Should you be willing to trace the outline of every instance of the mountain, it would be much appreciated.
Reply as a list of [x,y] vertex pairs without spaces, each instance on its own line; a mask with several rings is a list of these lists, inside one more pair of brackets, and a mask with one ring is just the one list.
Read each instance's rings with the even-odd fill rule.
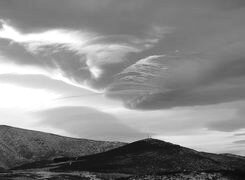
[[125,143],[117,142],[97,141],[85,139],[72,138],[55,135],[53,134],[36,131],[22,129],[9,126],[1,125],[0,128],[0,167],[6,169],[10,168],[35,161],[46,160],[64,156],[67,157],[74,157],[88,155],[106,151],[120,146],[125,145]]
[[[209,153],[200,152],[174,144],[154,139],[145,139],[143,140],[137,141],[115,149],[109,150],[109,151],[92,155],[80,157],[76,159],[66,159],[62,164],[62,160],[57,163],[47,164],[43,167],[49,167],[53,171],[88,171],[93,172],[116,173],[121,173],[141,175],[174,173],[181,172],[222,172],[241,173],[245,173],[245,159],[238,157],[234,157]],[[37,167],[41,167],[39,163]]]

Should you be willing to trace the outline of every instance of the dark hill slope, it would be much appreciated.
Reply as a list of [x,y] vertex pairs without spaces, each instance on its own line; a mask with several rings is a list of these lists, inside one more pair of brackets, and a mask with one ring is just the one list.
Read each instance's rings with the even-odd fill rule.
[[94,140],[82,139],[65,137],[43,132],[28,130],[2,125],[0,128],[0,167],[6,168],[10,168],[26,163],[43,160],[52,159],[56,157],[64,156],[69,157],[74,157],[88,155],[106,151],[123,145],[126,143],[115,142],[95,141]]
[[56,166],[55,171],[71,171],[77,170],[101,172],[115,172],[133,174],[159,174],[179,172],[184,172],[191,171],[189,172],[204,171],[237,171],[242,172],[245,168],[245,161],[239,158],[234,158],[221,155],[200,152],[173,144],[158,140],[152,139],[145,139],[106,152],[88,156],[81,157],[75,161],[66,162],[66,163]]

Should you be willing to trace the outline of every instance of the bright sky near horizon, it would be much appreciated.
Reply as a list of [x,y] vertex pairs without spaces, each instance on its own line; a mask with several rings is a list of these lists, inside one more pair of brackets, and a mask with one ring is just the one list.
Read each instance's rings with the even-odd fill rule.
[[50,132],[68,136],[103,140],[130,141],[148,137],[148,135],[199,150],[222,153],[224,152],[245,155],[245,52],[245,0],[106,0],[0,0],[0,124]]

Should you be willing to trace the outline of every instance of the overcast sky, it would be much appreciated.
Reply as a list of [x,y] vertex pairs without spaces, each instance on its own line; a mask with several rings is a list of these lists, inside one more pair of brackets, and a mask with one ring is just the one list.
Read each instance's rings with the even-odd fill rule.
[[19,127],[50,132],[68,136],[103,140],[132,141],[150,136],[168,141],[199,150],[221,153],[225,152],[245,155],[245,17],[245,0],[239,0],[0,0],[0,123]]

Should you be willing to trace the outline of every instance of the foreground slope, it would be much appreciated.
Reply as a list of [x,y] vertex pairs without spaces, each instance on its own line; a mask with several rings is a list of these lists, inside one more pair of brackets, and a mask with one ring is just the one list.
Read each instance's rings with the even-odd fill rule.
[[0,167],[7,169],[26,163],[43,160],[52,159],[61,156],[74,157],[92,154],[102,152],[124,145],[124,143],[114,142],[96,141],[85,139],[70,138],[42,132],[22,129],[3,125],[0,128]]
[[206,171],[217,172],[226,171],[243,173],[245,170],[245,161],[243,158],[231,157],[220,155],[200,152],[177,145],[154,139],[147,139],[138,141],[106,152],[88,156],[82,157],[76,160],[65,162],[62,164],[52,165],[53,171],[90,171],[97,172],[116,173],[114,172],[132,174],[158,174],[182,172],[208,172]]

